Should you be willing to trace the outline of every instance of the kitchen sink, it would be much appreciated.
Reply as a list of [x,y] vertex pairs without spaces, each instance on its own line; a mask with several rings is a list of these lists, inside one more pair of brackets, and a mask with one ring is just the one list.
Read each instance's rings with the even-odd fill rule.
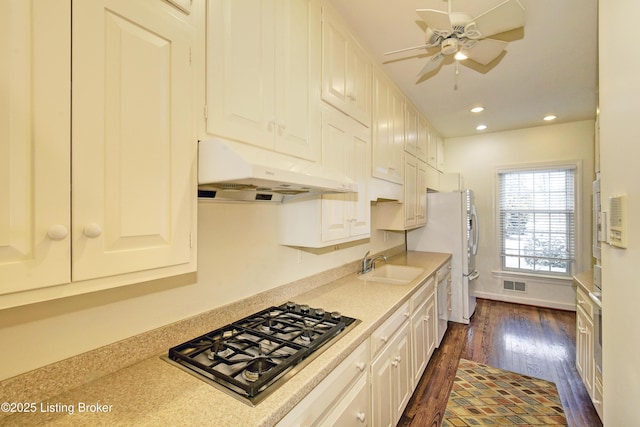
[[359,279],[368,282],[373,282],[403,285],[411,282],[422,273],[424,272],[424,269],[417,267],[388,264],[384,264],[383,266],[379,267],[372,271],[358,276]]

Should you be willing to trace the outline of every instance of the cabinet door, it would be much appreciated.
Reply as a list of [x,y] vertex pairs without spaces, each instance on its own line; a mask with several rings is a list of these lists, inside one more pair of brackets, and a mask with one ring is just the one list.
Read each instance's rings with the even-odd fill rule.
[[427,221],[427,164],[419,159],[417,162],[416,193],[416,225],[424,225]]
[[343,26],[328,9],[324,7],[322,19],[322,99],[334,106],[365,125],[369,127],[371,120],[371,63],[365,53],[355,43]]
[[369,397],[370,399],[367,376],[363,374],[353,387],[341,400],[333,411],[319,425],[323,426],[340,427],[365,427],[371,425],[369,411]]
[[70,105],[71,5],[69,0],[43,0],[39,1],[3,0],[0,4],[0,83],[2,94],[0,98],[0,274],[1,280],[0,295],[70,282]]
[[576,337],[576,367],[582,378],[589,395],[593,396],[594,369],[593,346],[593,324],[584,312],[581,307],[577,307],[577,313],[576,326],[577,330]]
[[349,218],[351,223],[350,234],[353,237],[369,237],[371,232],[370,221],[370,204],[367,185],[369,181],[371,162],[371,134],[370,129],[355,121],[351,121],[351,125],[352,131],[350,136],[351,142],[351,146],[349,151],[350,157],[347,161],[350,170],[348,176],[358,183],[358,192],[349,194],[348,197],[351,201],[351,213]]
[[417,157],[418,135],[418,113],[416,109],[410,104],[406,102],[405,115],[405,128],[404,126],[405,133],[404,150],[410,154]]
[[412,368],[413,385],[417,385],[428,362],[427,353],[427,323],[429,319],[427,319],[427,312],[426,301],[422,304],[414,311],[411,322]]
[[275,28],[276,39],[275,48],[275,111],[273,119],[275,123],[275,150],[283,153],[311,160],[319,160],[320,142],[317,137],[317,128],[319,117],[318,107],[320,98],[317,88],[320,83],[320,22],[321,18],[319,2],[315,0],[287,0],[276,1]]
[[[207,104],[208,110],[207,133],[235,139],[266,148],[273,149],[277,127],[285,124],[283,122],[277,123],[274,110],[275,49],[274,14],[273,0],[209,0],[207,10],[207,46],[206,58]],[[302,75],[294,79],[303,79]],[[292,128],[297,125],[291,122]]]
[[371,369],[372,397],[371,411],[372,409],[372,426],[395,427],[394,405],[395,383],[396,379],[395,374],[395,369],[392,364],[392,353],[393,348],[388,347],[372,362]]
[[425,117],[419,114],[418,123],[417,136],[416,157],[423,162],[427,162],[428,158],[428,153],[429,129],[429,125]]
[[322,109],[322,140],[323,164],[327,167],[338,171],[358,183],[358,193],[338,194],[328,194],[322,196],[322,240],[326,242],[354,237],[366,237],[370,235],[370,205],[367,196],[367,185],[370,166],[370,136],[369,129],[342,113],[327,106]]
[[[330,110],[328,106],[322,112],[322,139],[323,165],[345,174],[350,166],[348,164],[350,139],[348,125],[348,118],[339,112]],[[349,194],[327,194],[322,196],[322,218],[321,235],[324,242],[349,238],[351,224],[350,217],[352,210]]]
[[193,85],[195,75],[191,65],[191,52],[195,38],[195,30],[166,10],[172,7],[164,2],[132,2],[124,0],[74,2],[72,43],[74,59],[72,63],[73,79],[72,89],[73,227],[72,279],[76,281],[164,267],[190,268],[192,225],[195,226],[195,180],[196,144],[193,109]]
[[401,103],[399,93],[392,88],[392,84],[379,74],[375,74],[374,79],[373,110],[373,157],[372,176],[399,184],[403,184],[402,165],[403,138],[397,139],[399,130],[398,116],[401,110]]
[[395,394],[394,401],[395,422],[397,423],[413,393],[411,367],[411,352],[410,341],[409,324],[407,321],[404,326],[398,333],[395,343],[395,353],[393,357],[392,365],[396,371],[394,389]]
[[436,297],[433,293],[428,299],[425,305],[426,311],[424,320],[426,321],[425,338],[426,345],[425,350],[427,360],[427,364],[437,345],[438,323],[438,319],[436,313]]
[[418,165],[418,161],[413,156],[407,155],[406,158],[404,168],[404,186],[405,198],[404,202],[405,214],[405,226],[410,227],[416,225],[417,221],[416,215],[417,209],[417,187]]

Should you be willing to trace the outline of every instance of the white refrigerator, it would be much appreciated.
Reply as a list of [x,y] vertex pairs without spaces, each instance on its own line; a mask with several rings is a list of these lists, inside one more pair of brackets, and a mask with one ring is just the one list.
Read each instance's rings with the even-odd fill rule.
[[479,238],[478,219],[474,201],[474,195],[472,190],[457,191],[442,193],[427,193],[427,223],[424,227],[407,232],[407,246],[408,250],[452,253],[452,281],[451,286],[452,310],[449,317],[449,321],[468,324],[476,306],[476,298],[474,292],[474,284],[479,276],[475,262]]

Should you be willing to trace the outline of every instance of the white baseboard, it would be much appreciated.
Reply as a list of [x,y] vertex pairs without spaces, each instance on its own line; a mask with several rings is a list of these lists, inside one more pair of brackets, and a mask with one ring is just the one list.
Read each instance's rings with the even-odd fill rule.
[[524,297],[522,296],[509,294],[509,295],[475,291],[475,297],[480,298],[508,302],[530,305],[548,308],[559,309],[569,311],[576,311],[576,307],[575,303],[571,304],[545,300]]

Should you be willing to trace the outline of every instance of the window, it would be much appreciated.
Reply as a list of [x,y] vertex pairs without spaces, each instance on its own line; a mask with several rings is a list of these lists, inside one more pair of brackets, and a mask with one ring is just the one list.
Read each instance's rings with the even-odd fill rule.
[[573,263],[575,258],[576,200],[575,182],[576,166],[536,169],[499,171],[499,214],[502,267],[505,270],[529,273],[571,276]]

